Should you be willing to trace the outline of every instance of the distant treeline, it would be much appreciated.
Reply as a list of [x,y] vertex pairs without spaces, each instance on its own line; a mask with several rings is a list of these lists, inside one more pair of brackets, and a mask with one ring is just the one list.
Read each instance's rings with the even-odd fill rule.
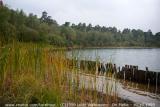
[[5,6],[0,6],[0,34],[1,44],[5,44],[9,43],[14,40],[16,40],[22,42],[39,42],[51,44],[51,45],[65,47],[65,46],[70,47],[107,47],[111,46],[116,47],[125,46],[129,47],[131,46],[152,47],[160,47],[160,32],[153,34],[151,30],[149,30],[145,32],[139,29],[138,30],[134,29],[131,29],[133,30],[127,28],[122,31],[119,30],[115,27],[96,26],[92,26],[92,24],[87,25],[84,23],[79,23],[78,25],[74,24],[72,24],[69,22],[65,22],[65,24],[61,25],[60,25],[47,14],[47,12],[42,12],[42,14],[41,18],[39,18],[31,12],[28,16],[22,11],[24,10],[12,10]]

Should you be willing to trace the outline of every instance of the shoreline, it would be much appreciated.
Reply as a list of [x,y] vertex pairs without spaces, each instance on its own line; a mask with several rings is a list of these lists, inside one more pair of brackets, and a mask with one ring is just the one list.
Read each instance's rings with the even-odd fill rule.
[[55,47],[57,48],[53,47],[52,50],[62,50],[69,51],[78,49],[82,50],[89,49],[160,49],[160,47]]
[[160,47],[68,47],[69,50],[69,48],[72,49],[160,49]]

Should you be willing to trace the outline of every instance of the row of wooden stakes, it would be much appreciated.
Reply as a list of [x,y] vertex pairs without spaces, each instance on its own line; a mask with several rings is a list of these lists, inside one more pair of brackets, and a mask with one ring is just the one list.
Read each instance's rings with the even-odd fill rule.
[[86,71],[90,71],[92,73],[96,73],[94,72],[98,71],[98,74],[106,74],[108,73],[115,74],[116,79],[117,78],[126,80],[139,83],[154,85],[156,85],[160,86],[160,72],[149,71],[147,66],[146,69],[147,70],[140,70],[139,71],[138,66],[128,65],[126,65],[122,67],[117,67],[116,64],[108,63],[106,63],[106,64],[94,61],[89,61],[83,60],[77,61],[79,60],[69,60],[68,58],[68,64],[70,68],[77,67],[82,70]]

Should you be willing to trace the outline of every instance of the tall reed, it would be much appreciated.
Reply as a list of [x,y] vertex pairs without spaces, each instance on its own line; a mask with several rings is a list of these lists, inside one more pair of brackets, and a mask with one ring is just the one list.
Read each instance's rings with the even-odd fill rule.
[[[97,90],[99,89],[97,81],[98,76],[96,72],[98,72],[98,66],[99,62],[97,58],[96,63],[96,68],[94,65],[95,71],[90,71],[87,66],[93,67],[93,65],[89,65],[89,63],[84,63],[85,70],[80,69],[80,62],[76,63],[81,59],[72,56],[72,62],[67,58],[65,51],[61,50],[56,50],[52,47],[48,45],[43,44],[25,43],[14,42],[7,45],[0,46],[0,88],[0,104],[2,105],[10,103],[28,103],[26,104],[35,103],[44,103],[57,104],[58,107],[62,103],[69,102],[80,103],[84,103],[88,102],[97,103],[102,102],[100,98],[105,96],[103,94],[104,88],[101,93]],[[89,76],[83,80],[82,73],[90,73],[94,75],[91,77]],[[105,85],[106,87],[106,94],[105,98],[108,98],[109,95],[108,92],[110,93],[112,89],[109,91],[109,85]],[[109,99],[106,100],[102,100],[107,103]],[[71,68],[69,63],[73,63]]]

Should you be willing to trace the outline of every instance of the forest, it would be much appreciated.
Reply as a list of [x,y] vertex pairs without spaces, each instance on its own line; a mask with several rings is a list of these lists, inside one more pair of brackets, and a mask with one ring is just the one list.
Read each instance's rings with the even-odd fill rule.
[[31,13],[28,15],[22,10],[15,10],[11,9],[6,6],[0,6],[0,36],[1,40],[2,40],[0,44],[2,45],[10,43],[15,40],[21,42],[27,42],[46,43],[54,46],[61,47],[160,47],[160,32],[153,34],[151,30],[149,30],[146,32],[142,31],[144,30],[136,29],[132,29],[126,28],[121,31],[119,30],[115,27],[107,27],[98,25],[94,26],[91,24],[82,23],[76,24],[70,22],[66,22],[62,25],[59,25],[56,20],[52,19],[52,17],[48,15],[47,11],[42,12],[42,15],[39,19],[37,15]]

